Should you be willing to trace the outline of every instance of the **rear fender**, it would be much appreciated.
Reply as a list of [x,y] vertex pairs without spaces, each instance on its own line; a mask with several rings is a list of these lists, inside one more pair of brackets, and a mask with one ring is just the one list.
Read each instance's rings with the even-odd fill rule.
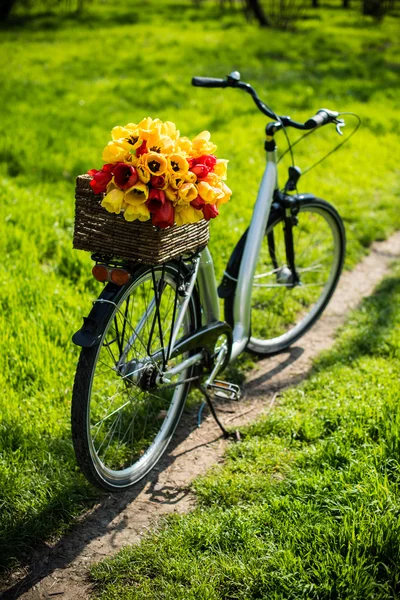
[[117,304],[121,296],[130,284],[129,282],[124,286],[118,286],[112,283],[108,283],[104,288],[98,299],[93,304],[93,306],[88,316],[83,318],[83,326],[73,335],[72,339],[73,343],[80,347],[87,348],[93,347],[99,343],[107,320],[110,314],[110,308],[113,304]]
[[[113,305],[118,304],[121,298],[137,276],[150,267],[143,265],[132,269],[132,280],[123,286],[117,286],[111,282],[106,285],[98,298],[93,304],[93,306],[88,316],[83,318],[83,326],[73,335],[72,339],[73,343],[83,348],[88,348],[93,347],[99,343],[110,315],[110,311],[113,307]],[[190,277],[191,273],[184,264],[181,267],[181,276],[185,281],[185,277]],[[178,269],[176,261],[171,261],[170,265],[175,265],[176,270]],[[198,306],[198,301],[195,305]]]

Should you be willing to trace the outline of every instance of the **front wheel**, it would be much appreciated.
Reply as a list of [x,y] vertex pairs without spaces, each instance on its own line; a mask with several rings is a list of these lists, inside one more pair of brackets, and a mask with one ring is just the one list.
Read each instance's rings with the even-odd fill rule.
[[[261,355],[274,354],[287,348],[307,332],[320,316],[328,303],[337,285],[343,265],[345,253],[345,230],[340,217],[335,209],[328,203],[320,199],[299,201],[299,209],[293,227],[293,239],[295,267],[298,280],[297,282],[288,264],[284,229],[285,221],[281,211],[271,214],[263,241],[253,281],[251,300],[251,335],[246,349]],[[225,300],[226,319],[233,321],[233,312],[234,294]]]
[[[191,366],[170,378],[167,386],[156,383],[165,365],[172,328],[181,308],[182,296],[177,293],[180,283],[180,268],[172,263],[163,267],[141,268],[116,304],[111,303],[100,342],[96,347],[82,349],[76,373],[72,404],[72,435],[77,461],[88,480],[99,487],[111,491],[126,489],[142,478],[157,462],[169,443],[180,418],[190,386]],[[192,294],[178,334],[178,338],[196,329],[198,320],[197,297]],[[188,355],[182,354],[167,363],[171,367],[186,359]]]

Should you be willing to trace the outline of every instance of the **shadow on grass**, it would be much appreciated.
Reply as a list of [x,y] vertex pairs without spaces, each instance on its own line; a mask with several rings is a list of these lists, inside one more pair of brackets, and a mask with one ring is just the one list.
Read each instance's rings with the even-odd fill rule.
[[[110,523],[146,488],[146,499],[151,503],[174,505],[189,493],[189,487],[184,488],[158,484],[160,474],[172,464],[179,457],[172,455],[175,448],[186,439],[190,432],[197,428],[196,422],[197,406],[185,412],[167,452],[147,476],[127,491],[116,494],[105,494],[87,484],[76,481],[62,488],[44,509],[7,532],[8,539],[16,539],[17,543],[13,549],[14,558],[23,561],[25,577],[8,586],[3,582],[0,594],[1,600],[14,600],[26,593],[57,569],[65,569],[78,557],[91,542],[107,533],[119,531],[129,525],[123,521],[110,528]],[[52,546],[41,541],[45,535],[40,536],[41,524],[48,520],[54,524],[53,532],[58,529],[65,510],[67,520],[71,510],[88,509],[96,503],[96,507],[77,524],[73,525],[70,531]],[[215,439],[220,438],[220,432],[216,426]],[[10,558],[7,565],[13,566]],[[192,447],[186,453],[197,449]],[[200,446],[209,444],[209,440]],[[7,555],[11,556],[9,547]]]

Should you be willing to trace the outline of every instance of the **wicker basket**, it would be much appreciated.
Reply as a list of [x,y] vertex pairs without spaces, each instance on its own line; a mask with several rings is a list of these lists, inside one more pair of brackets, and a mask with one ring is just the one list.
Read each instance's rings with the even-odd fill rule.
[[76,202],[73,247],[79,249],[127,260],[149,264],[159,264],[205,247],[209,239],[208,221],[202,220],[197,223],[160,229],[153,226],[150,221],[144,222],[137,221],[127,222],[122,214],[118,215],[106,211],[100,204],[102,196],[94,194],[89,184],[91,178],[87,175],[82,175],[77,178],[76,187]]

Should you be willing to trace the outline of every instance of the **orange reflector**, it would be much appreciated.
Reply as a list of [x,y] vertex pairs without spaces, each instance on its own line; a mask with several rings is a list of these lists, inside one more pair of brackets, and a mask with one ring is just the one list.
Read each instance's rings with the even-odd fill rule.
[[119,268],[115,268],[110,271],[110,280],[117,285],[121,286],[124,285],[130,280],[131,276],[129,272],[124,269]]
[[107,266],[99,264],[96,264],[92,269],[92,273],[95,279],[100,282],[104,282],[108,281],[109,276],[108,274],[108,270]]

